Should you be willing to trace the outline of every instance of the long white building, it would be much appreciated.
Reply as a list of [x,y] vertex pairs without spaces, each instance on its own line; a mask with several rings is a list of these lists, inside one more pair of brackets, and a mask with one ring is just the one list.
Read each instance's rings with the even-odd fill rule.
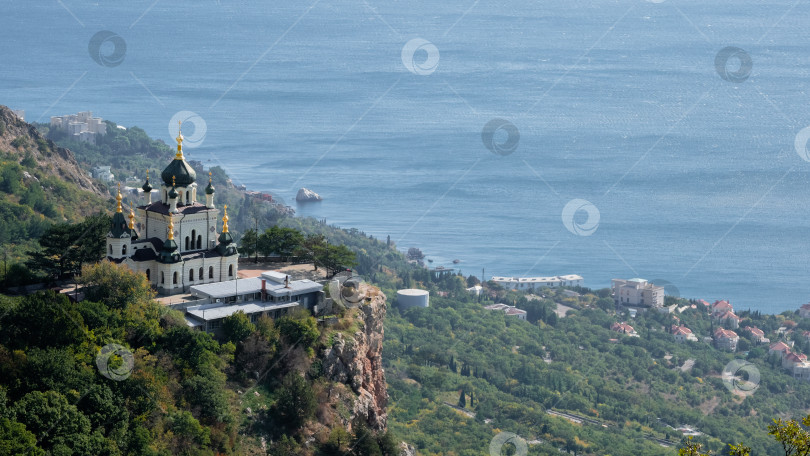
[[525,277],[521,278],[515,277],[492,277],[491,280],[496,283],[507,289],[516,290],[527,290],[546,287],[553,288],[564,286],[583,286],[583,278],[578,275],[562,275],[564,276],[540,277]]

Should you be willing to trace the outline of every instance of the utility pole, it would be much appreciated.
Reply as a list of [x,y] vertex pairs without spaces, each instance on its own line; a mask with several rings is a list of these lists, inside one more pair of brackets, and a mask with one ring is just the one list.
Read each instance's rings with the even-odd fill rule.
[[258,230],[258,217],[254,217],[256,223],[255,242],[255,263],[258,263],[258,239],[259,235]]

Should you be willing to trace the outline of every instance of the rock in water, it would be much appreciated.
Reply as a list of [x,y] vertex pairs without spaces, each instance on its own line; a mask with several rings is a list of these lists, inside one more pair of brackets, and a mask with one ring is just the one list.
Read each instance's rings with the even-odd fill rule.
[[300,188],[298,192],[296,197],[296,201],[301,202],[321,201],[323,198],[318,194],[306,188]]

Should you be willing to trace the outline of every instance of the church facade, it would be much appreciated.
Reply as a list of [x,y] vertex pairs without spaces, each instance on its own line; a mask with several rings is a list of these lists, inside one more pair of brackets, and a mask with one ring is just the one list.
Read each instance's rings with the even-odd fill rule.
[[175,159],[161,172],[160,201],[152,202],[152,189],[148,174],[142,189],[142,205],[130,209],[128,217],[124,217],[120,187],[116,198],[117,206],[107,238],[107,258],[113,262],[125,264],[132,270],[143,273],[160,294],[168,295],[186,292],[192,286],[236,279],[238,270],[238,253],[228,226],[227,205],[222,218],[222,230],[218,229],[219,211],[214,204],[215,190],[210,179],[204,190],[206,204],[198,203],[196,173],[184,158],[182,150],[183,137],[181,133],[177,136],[177,151]]

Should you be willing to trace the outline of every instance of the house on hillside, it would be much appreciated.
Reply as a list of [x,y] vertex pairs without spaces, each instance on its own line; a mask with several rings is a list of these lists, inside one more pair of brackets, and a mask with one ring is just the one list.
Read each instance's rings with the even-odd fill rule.
[[805,304],[800,307],[799,312],[800,317],[805,318],[806,318],[810,317],[810,303],[806,304]]
[[680,343],[684,343],[688,340],[689,341],[697,341],[697,339],[690,329],[684,326],[672,325],[671,332],[675,338],[676,342]]
[[787,354],[791,353],[791,349],[785,342],[779,341],[769,346],[768,355],[772,355],[776,354],[782,360]]
[[713,314],[727,311],[733,311],[733,307],[728,300],[717,300],[710,305],[712,315]]
[[736,315],[733,311],[727,311],[725,310],[712,314],[712,319],[714,323],[721,325],[727,328],[734,329],[739,329],[740,317]]
[[527,316],[527,312],[514,306],[509,306],[505,304],[500,303],[486,306],[484,308],[488,310],[495,310],[504,312],[508,316],[513,316],[521,320],[525,321]]
[[763,344],[770,343],[769,339],[764,336],[764,331],[756,327],[747,326],[743,329],[750,334],[753,341],[758,344]]
[[730,351],[735,351],[739,340],[739,336],[733,331],[721,328],[719,328],[714,331],[713,337],[714,343],[717,348]]
[[807,356],[803,354],[791,352],[782,357],[782,367],[791,371],[792,371],[795,366],[801,365],[807,362]]
[[612,324],[610,329],[613,331],[633,337],[639,337],[639,336],[635,329],[630,325],[625,322],[616,322]]

